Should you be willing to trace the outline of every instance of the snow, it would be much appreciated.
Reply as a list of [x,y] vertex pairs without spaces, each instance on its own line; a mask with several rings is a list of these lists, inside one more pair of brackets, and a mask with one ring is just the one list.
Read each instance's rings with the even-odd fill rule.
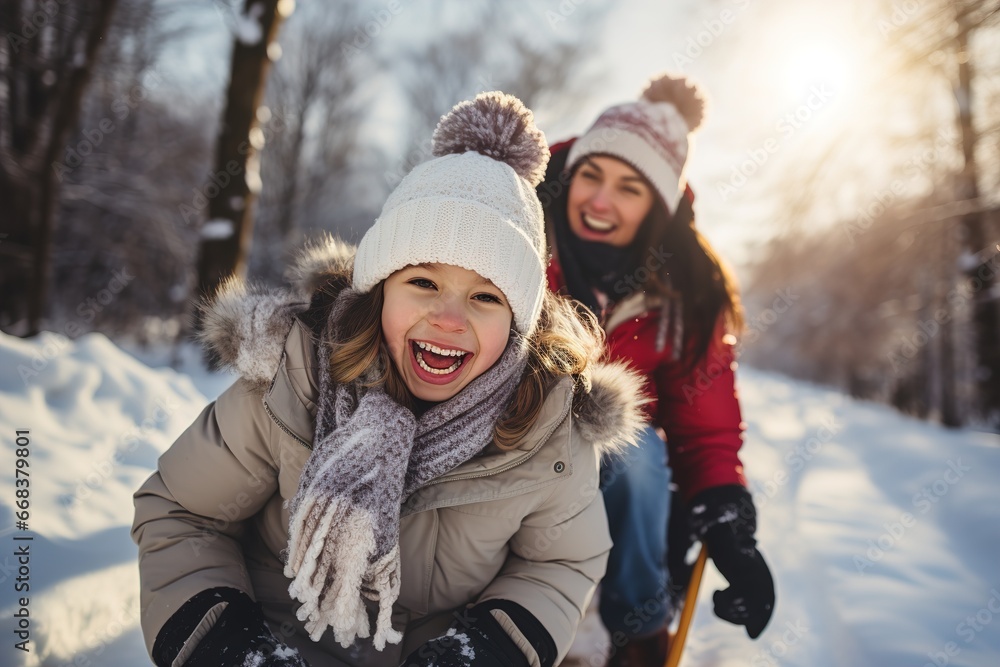
[[[921,667],[925,665],[994,666],[1000,659],[1000,571],[996,566],[1000,543],[997,519],[1000,437],[971,431],[950,431],[898,415],[885,407],[853,400],[834,392],[754,370],[740,369],[741,398],[749,431],[743,457],[760,515],[759,541],[776,579],[778,605],[770,626],[756,642],[748,639],[742,629],[718,620],[711,612],[711,592],[726,585],[712,566],[707,570],[683,663],[684,667],[746,665]],[[0,419],[5,427],[0,482],[0,613],[4,620],[1,665],[122,667],[149,664],[138,626],[138,583],[135,548],[128,535],[132,517],[131,494],[155,467],[156,459],[233,377],[202,371],[194,348],[181,350],[182,373],[161,367],[174,355],[164,348],[130,354],[99,333],[72,340],[47,332],[29,340],[0,335]],[[16,530],[14,430],[29,429],[30,531]],[[14,649],[19,596],[29,596],[30,654]],[[592,643],[581,664],[600,664],[601,628],[589,617],[580,644]],[[30,592],[15,592],[18,565],[15,548],[26,543],[30,551]]]
[[235,234],[235,225],[232,220],[224,218],[217,218],[205,222],[201,229],[200,234],[203,239],[218,240],[230,238]]
[[289,659],[293,658],[299,655],[298,651],[290,647],[284,646],[280,646],[274,650],[273,655],[278,658]]
[[[155,466],[157,458],[201,411],[206,403],[232,381],[232,376],[195,373],[194,378],[166,369],[153,369],[127,354],[101,334],[89,334],[74,341],[47,331],[31,341],[0,334],[0,393],[0,421],[4,429],[0,476],[0,617],[5,618],[0,665],[149,665],[139,630],[137,552],[129,536],[133,508],[130,496]],[[30,531],[15,531],[15,430],[29,430],[28,464]],[[14,649],[13,616],[21,596],[29,597],[30,654]],[[14,548],[26,544],[29,549],[29,590],[17,592],[18,563]],[[14,536],[32,536],[32,541],[15,542]],[[191,350],[183,358],[191,363]]]
[[752,664],[813,665],[925,665],[954,641],[962,648],[949,664],[1000,665],[1000,631],[985,632],[968,642],[956,635],[957,626],[986,605],[1000,580],[996,566],[1000,535],[996,530],[996,482],[1000,467],[1000,438],[991,434],[946,430],[903,417],[885,407],[854,401],[835,392],[794,383],[766,373],[744,373],[740,394],[749,426],[744,457],[762,518],[758,539],[776,574],[778,605],[767,632],[753,645],[734,628],[712,618],[709,594],[723,582],[716,572],[707,577],[701,599],[703,607],[689,639],[691,664],[728,664],[752,656]]
[[263,37],[263,28],[261,20],[265,10],[265,5],[261,2],[255,2],[250,6],[245,15],[239,12],[234,12],[235,18],[235,37],[242,44],[246,46],[252,46],[260,42]]

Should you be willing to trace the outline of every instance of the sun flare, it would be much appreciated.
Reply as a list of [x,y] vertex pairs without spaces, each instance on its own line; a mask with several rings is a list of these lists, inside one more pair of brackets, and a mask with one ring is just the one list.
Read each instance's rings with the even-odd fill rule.
[[857,73],[858,64],[849,50],[844,48],[835,48],[829,45],[815,44],[800,49],[787,51],[782,74],[785,87],[792,95],[815,85],[826,85],[838,94],[841,99],[852,89],[851,80]]

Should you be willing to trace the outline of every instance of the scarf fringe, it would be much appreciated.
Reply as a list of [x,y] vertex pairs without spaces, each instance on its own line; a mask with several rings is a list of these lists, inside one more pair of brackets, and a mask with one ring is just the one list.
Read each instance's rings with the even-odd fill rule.
[[392,608],[400,593],[400,564],[398,544],[374,563],[370,562],[376,546],[374,519],[370,513],[360,509],[348,507],[347,498],[334,498],[322,505],[314,498],[309,498],[298,507],[291,521],[288,558],[284,571],[286,577],[293,579],[288,589],[291,597],[302,603],[295,615],[304,623],[311,640],[317,642],[329,626],[333,631],[335,640],[346,649],[357,639],[372,636],[365,598],[378,603],[378,609],[373,644],[377,650],[384,650],[386,643],[398,644],[403,636],[391,626]]

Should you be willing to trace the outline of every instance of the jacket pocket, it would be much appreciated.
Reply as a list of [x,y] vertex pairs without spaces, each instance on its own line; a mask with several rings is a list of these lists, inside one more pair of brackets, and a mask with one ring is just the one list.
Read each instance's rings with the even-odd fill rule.
[[399,604],[417,616],[422,616],[428,614],[430,589],[437,547],[440,521],[437,511],[427,511],[404,517],[400,521],[401,585]]
[[432,612],[461,606],[475,601],[486,587],[497,577],[508,557],[510,539],[518,532],[522,518],[505,512],[492,511],[488,507],[499,503],[476,503],[471,505],[437,510],[439,526],[437,532],[436,548],[429,590],[429,607]]

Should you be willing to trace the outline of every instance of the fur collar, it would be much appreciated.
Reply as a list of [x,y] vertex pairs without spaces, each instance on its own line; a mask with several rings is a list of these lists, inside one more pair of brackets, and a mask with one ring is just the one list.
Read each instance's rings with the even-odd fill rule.
[[[355,248],[331,237],[325,237],[302,250],[286,274],[293,287],[287,289],[266,288],[233,278],[222,284],[214,299],[201,306],[202,328],[199,338],[221,363],[258,387],[265,387],[270,384],[280,365],[286,337],[296,318],[309,307],[311,297],[321,287],[331,282],[349,284]],[[588,370],[590,391],[578,390],[573,400],[577,427],[584,438],[606,451],[615,451],[634,443],[646,420],[642,407],[649,399],[643,398],[643,378],[621,362],[593,364]]]

